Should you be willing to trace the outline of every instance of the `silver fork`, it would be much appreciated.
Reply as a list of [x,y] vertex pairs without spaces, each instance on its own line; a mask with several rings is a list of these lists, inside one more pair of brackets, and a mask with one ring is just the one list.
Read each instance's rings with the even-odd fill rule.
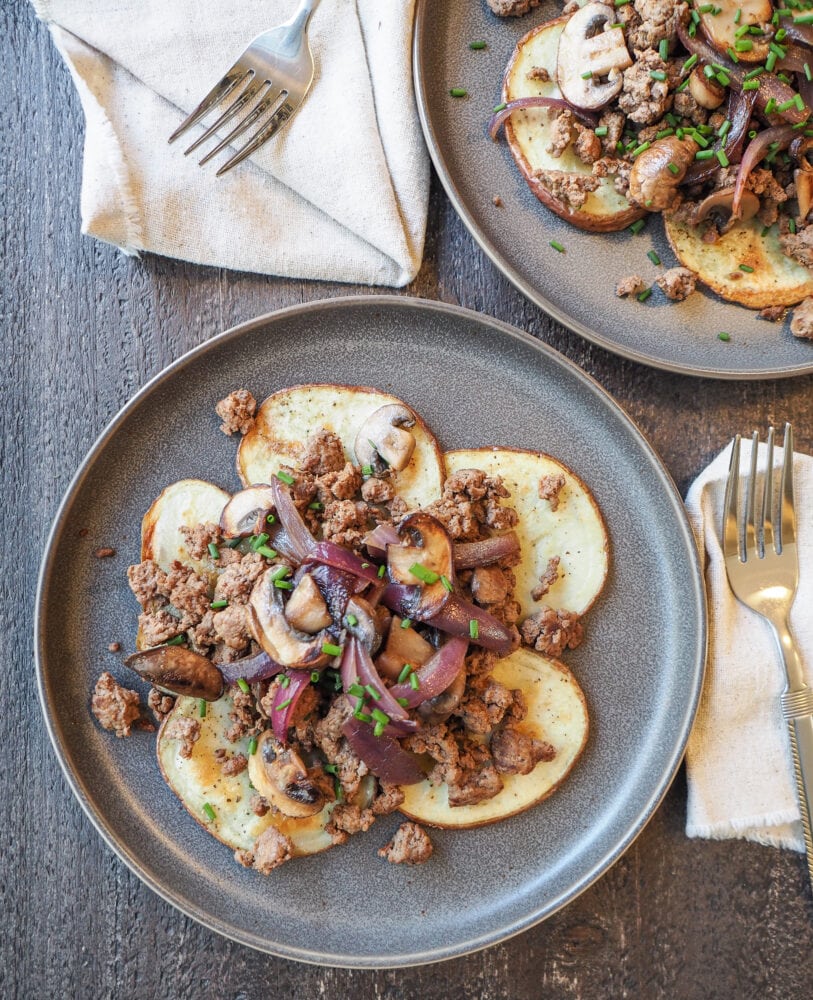
[[314,63],[307,39],[307,23],[321,0],[301,0],[298,9],[288,21],[257,36],[202,101],[169,137],[170,143],[206,116],[208,112],[229,98],[234,97],[223,111],[185,151],[185,156],[198,148],[229,122],[246,112],[231,129],[200,161],[200,166],[205,164],[256,124],[256,130],[247,143],[218,169],[217,176],[226,173],[274,136],[290,119],[303,102],[313,82]]
[[784,437],[784,456],[778,501],[774,504],[773,489],[774,427],[769,428],[767,447],[767,466],[760,510],[761,521],[756,521],[757,499],[756,489],[758,434],[753,433],[749,477],[742,523],[739,518],[740,454],[740,435],[734,439],[725,496],[722,534],[725,565],[730,586],[737,599],[768,621],[774,633],[785,670],[787,683],[781,698],[781,708],[788,727],[803,829],[809,875],[813,883],[813,691],[805,682],[802,663],[788,626],[789,613],[795,597],[799,577],[792,470],[793,436],[791,424],[786,423]]

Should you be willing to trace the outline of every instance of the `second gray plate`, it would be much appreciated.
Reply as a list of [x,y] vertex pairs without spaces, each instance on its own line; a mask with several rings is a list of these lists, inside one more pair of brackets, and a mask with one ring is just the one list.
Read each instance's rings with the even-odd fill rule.
[[[671,480],[634,425],[595,382],[556,353],[515,329],[459,308],[396,297],[355,297],[305,305],[256,319],[204,343],[155,378],[114,419],[90,453],[66,494],[47,544],[38,593],[36,649],[41,702],[58,758],[83,808],[106,841],[151,888],[192,917],[239,942],[288,958],[333,965],[375,967],[432,962],[493,944],[538,922],[584,890],[628,847],[657,807],[679,765],[700,692],[705,650],[704,592],[691,531]],[[375,855],[400,821],[388,816],[343,847],[286,865],[266,879],[241,867],[189,816],[160,777],[151,733],[118,740],[94,724],[88,705],[96,677],[105,668],[129,685],[133,680],[107,643],[119,640],[125,653],[133,648],[138,608],[126,582],[126,566],[139,560],[140,518],[163,487],[184,476],[208,479],[231,491],[240,488],[234,469],[236,442],[220,434],[213,405],[231,390],[246,385],[260,399],[279,388],[309,381],[372,385],[401,396],[421,413],[446,448],[501,445],[547,451],[565,462],[590,486],[606,519],[613,548],[608,586],[586,619],[586,642],[567,659],[586,692],[592,729],[586,752],[562,788],[539,806],[499,824],[470,831],[433,831],[436,852],[430,863],[412,870],[386,864]],[[116,558],[94,559],[94,549],[112,544]]]
[[[484,0],[419,0],[414,41],[414,72],[417,98],[425,135],[436,170],[457,212],[490,259],[528,298],[578,334],[615,353],[652,366],[683,373],[731,379],[752,379],[813,373],[813,342],[792,337],[788,320],[777,324],[758,319],[755,312],[723,301],[709,291],[699,291],[681,304],[668,302],[657,289],[645,303],[615,297],[615,283],[626,274],[637,273],[650,285],[662,270],[647,259],[647,251],[655,248],[665,267],[677,264],[658,216],[651,217],[642,233],[589,234],[574,228],[541,205],[522,178],[504,141],[492,144],[485,125],[500,97],[503,74],[517,40],[534,26],[561,13],[561,3],[546,2],[525,17],[500,19],[491,14]],[[451,88],[464,88],[469,96],[455,99],[449,93]],[[486,41],[486,48],[473,50],[468,47],[473,40]],[[565,247],[561,254],[549,246],[552,238]],[[718,332],[729,332],[730,342],[718,340]],[[502,199],[500,208],[492,203],[495,195]]]

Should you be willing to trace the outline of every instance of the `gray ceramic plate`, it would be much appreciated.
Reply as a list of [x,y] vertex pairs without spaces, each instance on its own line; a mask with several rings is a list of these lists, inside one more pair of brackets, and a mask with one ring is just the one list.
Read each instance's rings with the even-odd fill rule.
[[[596,383],[560,356],[517,330],[456,307],[393,297],[363,297],[313,303],[263,317],[218,336],[185,356],[148,384],[109,425],[78,472],[57,514],[41,575],[36,619],[38,676],[43,709],[60,762],[85,811],[108,844],[151,888],[195,919],[245,944],[300,961],[362,967],[407,965],[443,959],[495,943],[536,923],[579,894],[627,848],[659,804],[679,764],[700,691],[705,645],[704,593],[693,542],[679,497],[665,471],[632,423]],[[152,500],[167,483],[186,476],[208,478],[228,489],[239,488],[234,468],[235,441],[220,434],[213,406],[228,391],[246,385],[260,398],[282,387],[311,380],[379,386],[403,397],[423,415],[448,448],[499,444],[545,450],[569,464],[592,488],[607,521],[614,551],[609,585],[586,621],[587,641],[568,658],[586,692],[593,725],[586,753],[562,789],[542,805],[502,824],[464,832],[435,832],[436,857],[417,870],[388,865],[375,856],[399,821],[389,816],[344,847],[287,865],[266,880],[237,866],[230,853],[190,818],[159,777],[149,733],[118,741],[95,725],[88,708],[97,673],[106,668],[129,683],[119,657],[106,651],[112,639],[132,649],[137,608],[125,580],[126,565],[139,559],[139,521]],[[113,544],[118,550],[114,559],[94,559],[95,548]]]
[[[615,298],[616,280],[636,272],[650,284],[662,270],[648,260],[647,251],[654,248],[666,267],[678,263],[668,246],[660,219],[653,216],[642,233],[588,234],[573,228],[539,203],[519,173],[504,141],[493,145],[485,126],[500,96],[503,73],[517,40],[535,25],[561,12],[561,3],[546,2],[525,17],[500,19],[491,14],[484,0],[419,0],[414,41],[414,74],[422,124],[434,165],[452,202],[471,233],[493,262],[528,298],[578,334],[624,357],[669,370],[712,377],[746,379],[813,373],[813,343],[792,337],[787,319],[782,325],[759,320],[755,312],[724,302],[706,290],[679,304],[668,302],[657,289],[645,304]],[[468,47],[472,40],[486,40],[487,48],[474,51]],[[451,88],[466,88],[468,98],[452,98]],[[548,245],[553,238],[566,248],[562,255]],[[731,333],[729,343],[716,338],[722,330]],[[493,196],[500,196],[503,207],[493,205]]]

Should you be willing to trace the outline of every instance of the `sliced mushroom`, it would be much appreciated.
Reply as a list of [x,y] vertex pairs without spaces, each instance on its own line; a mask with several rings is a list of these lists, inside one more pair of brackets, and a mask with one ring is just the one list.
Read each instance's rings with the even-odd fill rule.
[[289,624],[303,632],[310,634],[315,634],[332,624],[333,619],[318,587],[311,575],[307,573],[301,577],[284,608],[284,614]]
[[716,50],[724,56],[731,50],[736,52],[738,60],[742,62],[762,62],[768,55],[770,38],[746,34],[745,39],[753,44],[749,50],[737,45],[742,39],[737,33],[747,26],[762,26],[770,23],[774,13],[771,0],[716,0],[714,5],[707,4],[704,0],[694,0],[694,6],[700,17],[700,22],[704,33]]
[[629,183],[629,198],[651,211],[661,211],[673,207],[678,194],[677,189],[700,146],[691,138],[678,139],[675,135],[654,142],[635,159],[630,172]]
[[313,636],[297,631],[285,617],[282,590],[275,586],[274,575],[281,567],[272,565],[255,583],[249,601],[249,626],[254,638],[262,648],[276,662],[285,666],[303,668],[317,668],[329,662],[329,656],[322,652],[322,645],[332,637],[324,630]]
[[417,512],[402,522],[399,528],[400,544],[387,546],[387,562],[389,577],[392,582],[416,587],[413,616],[424,619],[439,611],[446,602],[454,580],[454,563],[452,542],[444,526],[435,518],[423,512]]
[[390,467],[396,471],[402,471],[409,463],[415,447],[415,438],[409,431],[402,428],[415,426],[415,416],[406,406],[399,404],[388,404],[376,410],[364,421],[357,434],[354,445],[354,451],[357,463],[363,467],[370,466],[375,472],[379,473]]
[[396,681],[407,662],[416,668],[425,664],[437,650],[412,627],[402,628],[402,619],[393,615],[385,647],[376,660],[376,667],[382,675]]
[[324,794],[310,775],[300,756],[292,749],[284,747],[277,740],[271,731],[267,730],[261,735],[256,751],[249,758],[248,770],[250,780],[256,790],[283,814],[293,817],[305,817],[319,812],[325,804]]
[[270,485],[254,485],[238,492],[226,503],[220,518],[220,529],[224,537],[229,538],[244,537],[254,533],[257,520],[259,515],[264,514],[275,506],[272,489]]
[[447,689],[434,697],[423,702],[419,705],[417,710],[420,717],[429,725],[434,725],[445,721],[459,705],[463,697],[466,685],[466,671],[462,669]]
[[621,71],[633,64],[626,46],[623,31],[620,27],[608,28],[616,20],[613,8],[602,3],[588,3],[575,12],[566,23],[560,37],[557,56],[557,83],[564,98],[577,107],[589,110],[595,110],[604,107],[620,92],[623,81]]
[[135,653],[125,659],[125,664],[154,686],[173,695],[186,696],[212,701],[218,700],[223,693],[224,681],[220,671],[209,659],[182,646],[161,646]]
[[746,221],[754,217],[760,209],[760,203],[758,198],[753,192],[747,191],[743,192],[741,203],[741,210],[738,217],[732,216],[732,208],[735,191],[733,185],[717,190],[708,196],[701,202],[696,211],[694,217],[696,223],[702,222],[711,216],[715,216],[718,229],[723,234],[729,231],[737,221]]
[[809,169],[798,169],[794,171],[794,181],[798,206],[799,214],[802,220],[806,221],[813,205],[813,170]]
[[697,66],[691,73],[689,79],[689,90],[696,103],[705,109],[712,110],[720,106],[725,98],[726,92],[725,88],[714,79],[707,76],[703,67]]
[[359,597],[354,597],[347,605],[346,614],[343,622],[349,634],[357,638],[373,657],[380,647],[383,637],[391,618],[390,612],[382,604],[375,607],[366,599]]

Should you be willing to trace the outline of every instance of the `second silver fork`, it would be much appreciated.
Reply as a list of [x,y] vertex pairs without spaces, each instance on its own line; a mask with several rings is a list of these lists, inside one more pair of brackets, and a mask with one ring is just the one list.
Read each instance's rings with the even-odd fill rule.
[[767,448],[767,464],[758,522],[756,485],[757,475],[758,434],[753,434],[749,477],[743,521],[739,518],[740,435],[734,439],[725,497],[722,534],[725,564],[730,587],[737,598],[768,621],[774,633],[786,674],[787,685],[781,697],[782,712],[788,727],[809,872],[813,883],[813,691],[806,682],[802,662],[789,628],[789,613],[795,598],[799,576],[793,484],[793,432],[790,423],[785,425],[784,452],[780,491],[775,511],[773,484],[774,429],[770,427]]

